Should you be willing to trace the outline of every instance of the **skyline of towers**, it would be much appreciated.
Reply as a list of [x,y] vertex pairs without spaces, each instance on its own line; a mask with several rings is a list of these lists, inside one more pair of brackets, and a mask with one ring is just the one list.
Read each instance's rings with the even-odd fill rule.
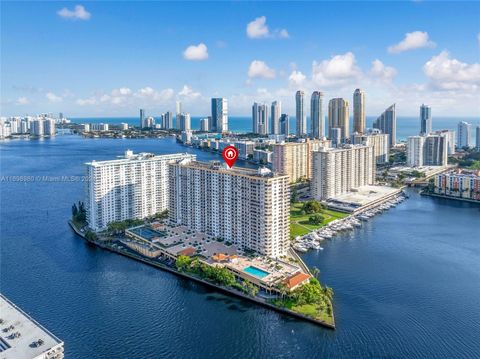
[[357,88],[354,92],[353,97],[353,126],[354,132],[361,134],[365,133],[366,125],[365,99],[365,92],[361,89]]
[[268,124],[269,119],[268,114],[268,106],[264,103],[262,104],[255,102],[252,107],[252,120],[253,124],[252,129],[253,133],[263,135],[267,135],[269,127]]
[[423,104],[420,107],[420,135],[427,135],[431,133],[432,131],[432,125],[431,108],[430,106]]
[[176,116],[179,118],[179,122],[178,126],[181,131],[186,131],[191,129],[191,121],[190,114],[188,113],[180,113]]
[[349,102],[342,98],[334,98],[329,101],[328,123],[329,131],[329,136],[332,136],[332,128],[339,128],[341,131],[341,137],[342,141],[350,137],[349,124]]
[[211,122],[209,125],[210,131],[215,132],[223,133],[228,131],[228,102],[226,98],[211,98]]
[[379,129],[384,133],[389,135],[389,148],[395,146],[396,142],[396,113],[395,104],[391,104],[373,123],[373,128]]
[[271,105],[271,129],[270,133],[275,134],[280,134],[280,126],[281,106],[281,102],[279,101],[273,101]]
[[298,90],[295,97],[296,101],[296,134],[299,138],[300,137],[307,135],[307,132],[306,117],[304,105],[305,101],[305,95],[304,91],[300,90]]
[[317,139],[323,138],[324,134],[324,126],[323,103],[323,98],[324,96],[322,92],[318,91],[314,91],[311,96],[311,124],[312,132],[311,134],[313,138],[319,138]]

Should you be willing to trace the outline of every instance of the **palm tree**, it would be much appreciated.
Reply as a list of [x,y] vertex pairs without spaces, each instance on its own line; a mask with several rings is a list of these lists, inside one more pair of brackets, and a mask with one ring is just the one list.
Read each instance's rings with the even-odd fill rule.
[[323,289],[323,291],[324,295],[330,299],[330,301],[333,297],[333,293],[334,295],[333,289],[331,287],[325,286]]
[[312,269],[312,273],[315,278],[318,279],[319,279],[320,271],[317,267],[313,267]]

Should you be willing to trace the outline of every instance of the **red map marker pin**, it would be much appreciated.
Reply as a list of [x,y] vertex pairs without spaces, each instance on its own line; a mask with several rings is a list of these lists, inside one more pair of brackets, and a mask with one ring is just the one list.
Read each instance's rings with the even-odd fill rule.
[[226,146],[222,152],[222,156],[225,161],[230,168],[233,166],[238,157],[238,150],[233,146]]

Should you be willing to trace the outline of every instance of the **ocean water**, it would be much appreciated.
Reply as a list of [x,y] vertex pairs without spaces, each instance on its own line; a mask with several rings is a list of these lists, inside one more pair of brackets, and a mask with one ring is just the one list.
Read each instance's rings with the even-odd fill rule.
[[[83,163],[95,159],[111,159],[127,149],[165,153],[189,151],[171,139],[86,139],[72,134],[44,140],[0,140],[0,170],[2,178],[0,189],[0,281],[2,293],[65,341],[66,358],[403,358],[480,358],[480,205],[419,196],[415,191],[409,191],[410,198],[394,208],[372,219],[361,228],[323,244],[324,251],[306,253],[302,256],[308,265],[319,267],[322,282],[334,288],[337,331],[331,331],[237,299],[113,253],[106,252],[87,243],[75,235],[67,225],[72,203],[83,198]],[[34,176],[35,180],[27,182],[14,181],[4,176]],[[197,151],[200,159],[218,158],[209,153]]]
[[[418,117],[397,117],[397,141],[405,140],[409,136],[418,135],[420,130],[420,123]],[[446,129],[456,130],[459,121],[466,121],[472,124],[472,136],[475,136],[474,131],[475,126],[480,125],[480,118],[446,117],[434,117],[432,125],[433,130]],[[106,123],[117,124],[124,122],[137,127],[139,123],[139,118],[129,117],[106,117],[104,118],[71,118],[72,121],[78,123]],[[252,132],[252,121],[250,117],[229,117],[229,129],[234,132]],[[200,129],[200,119],[205,117],[191,117],[191,125],[192,129]],[[296,126],[294,117],[290,117],[289,125],[290,132],[294,134]],[[367,116],[367,128],[371,128],[376,117],[371,116]],[[307,128],[310,129],[311,127],[309,118],[307,118]],[[350,128],[353,128],[352,123],[350,123]],[[323,128],[327,128],[326,122]]]

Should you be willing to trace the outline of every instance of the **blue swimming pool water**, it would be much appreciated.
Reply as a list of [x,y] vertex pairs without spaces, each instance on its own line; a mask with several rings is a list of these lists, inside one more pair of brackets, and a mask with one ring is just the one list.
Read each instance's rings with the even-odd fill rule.
[[252,275],[261,279],[268,275],[269,273],[267,272],[252,266],[251,266],[244,268],[244,271],[249,274]]

